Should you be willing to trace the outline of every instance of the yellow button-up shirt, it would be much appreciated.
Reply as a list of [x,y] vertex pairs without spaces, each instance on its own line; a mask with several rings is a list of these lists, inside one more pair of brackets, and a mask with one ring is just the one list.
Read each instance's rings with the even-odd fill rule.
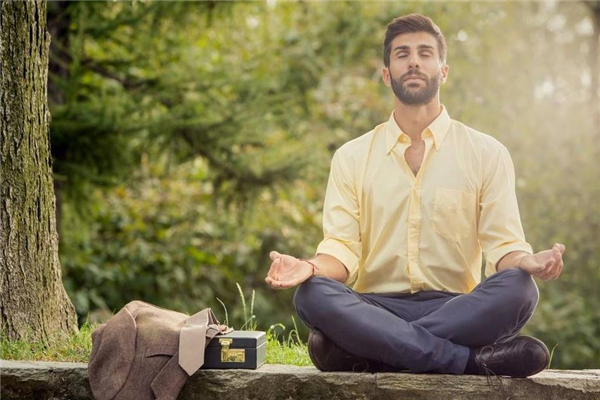
[[342,262],[350,273],[349,284],[353,282],[353,289],[360,293],[415,292],[426,290],[438,290],[468,294],[481,280],[482,251],[486,260],[485,277],[496,272],[496,263],[507,253],[520,250],[532,254],[532,247],[525,240],[516,198],[514,166],[507,148],[494,138],[450,118],[445,107],[441,104],[439,116],[421,133],[426,147],[421,166],[416,177],[405,160],[404,153],[411,143],[411,138],[400,130],[392,113],[388,121],[379,125],[369,132],[344,144],[334,153],[324,201],[323,218],[324,239],[318,245],[316,253],[329,254]]

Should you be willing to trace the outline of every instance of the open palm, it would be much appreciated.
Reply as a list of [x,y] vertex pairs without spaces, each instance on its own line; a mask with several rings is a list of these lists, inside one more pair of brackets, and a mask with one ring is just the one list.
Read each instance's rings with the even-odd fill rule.
[[559,243],[555,243],[552,249],[542,251],[535,254],[524,257],[521,259],[519,267],[529,273],[529,274],[545,281],[552,279],[556,280],[561,273],[563,268],[563,263],[562,256],[565,250],[565,246]]
[[290,255],[278,253],[277,251],[271,251],[270,256],[272,262],[267,276],[265,280],[273,289],[285,289],[293,287],[303,282],[312,275],[312,268],[309,264],[302,262],[297,258]]

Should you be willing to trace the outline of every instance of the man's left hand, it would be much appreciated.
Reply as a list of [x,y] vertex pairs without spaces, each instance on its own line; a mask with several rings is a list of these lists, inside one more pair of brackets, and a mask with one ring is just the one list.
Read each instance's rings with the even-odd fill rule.
[[565,245],[560,243],[555,243],[552,249],[542,251],[532,255],[527,255],[521,258],[519,262],[519,267],[530,274],[544,281],[552,279],[556,280],[562,272],[563,266],[563,256],[565,249]]

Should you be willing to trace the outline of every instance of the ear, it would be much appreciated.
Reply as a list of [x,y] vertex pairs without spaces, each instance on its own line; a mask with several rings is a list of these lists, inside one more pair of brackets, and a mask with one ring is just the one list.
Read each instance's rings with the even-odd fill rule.
[[450,66],[446,64],[441,68],[441,73],[442,75],[440,81],[440,85],[443,85],[447,80]]
[[391,85],[389,69],[388,67],[383,67],[382,72],[382,79],[387,87],[391,87]]

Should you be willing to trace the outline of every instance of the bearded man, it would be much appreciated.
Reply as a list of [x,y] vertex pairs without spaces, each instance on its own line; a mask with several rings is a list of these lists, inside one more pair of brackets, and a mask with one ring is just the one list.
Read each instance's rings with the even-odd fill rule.
[[[419,14],[410,14],[393,20],[388,25],[383,44],[383,81],[394,93],[394,109],[388,121],[338,148],[333,156],[323,209],[323,239],[317,247],[315,257],[307,260],[274,251],[270,252],[271,266],[265,281],[274,289],[287,289],[298,285],[294,297],[294,305],[300,318],[311,330],[308,344],[309,354],[316,367],[323,371],[408,371],[416,373],[487,374],[528,377],[548,367],[550,356],[544,343],[535,338],[518,334],[533,314],[539,299],[539,292],[533,277],[546,281],[559,278],[563,267],[564,244],[556,243],[550,249],[535,253],[525,239],[517,203],[514,166],[507,148],[496,139],[451,118],[439,98],[439,88],[448,80],[447,49],[444,35],[431,19]],[[481,281],[482,252],[485,259],[485,280]]]

